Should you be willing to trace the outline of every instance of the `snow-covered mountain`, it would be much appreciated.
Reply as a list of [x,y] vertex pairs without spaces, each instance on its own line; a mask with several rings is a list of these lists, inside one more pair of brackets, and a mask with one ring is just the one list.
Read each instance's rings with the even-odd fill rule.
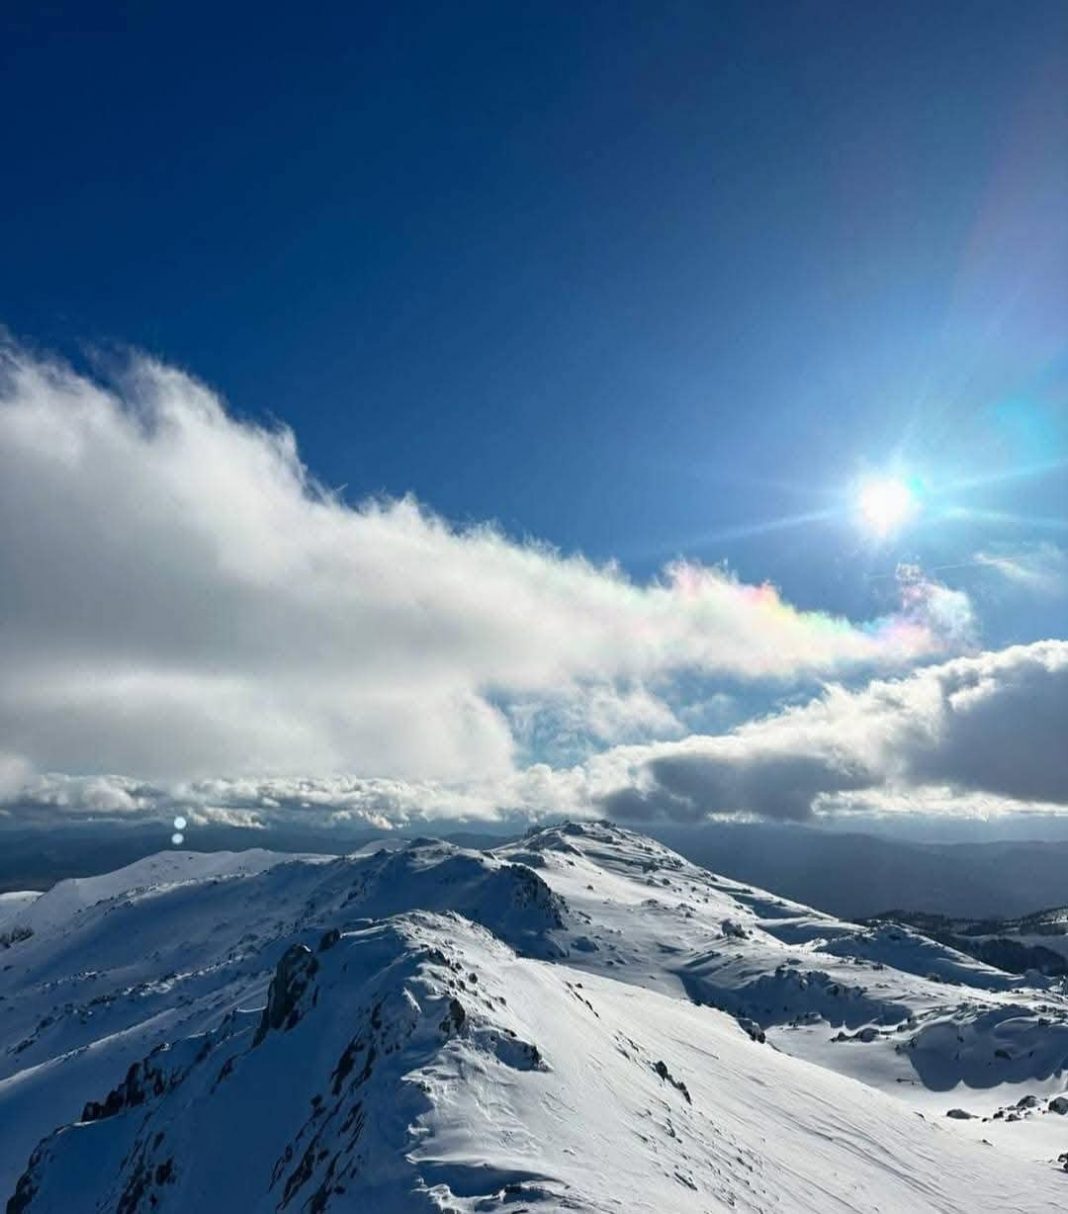
[[1049,975],[1068,975],[1068,907],[1057,907],[1014,919],[964,919],[935,914],[895,911],[877,918],[911,925],[928,937],[944,942],[982,961],[1018,973],[1031,969]]
[[902,924],[855,925],[709,873],[643,836],[603,823],[546,828],[489,852],[429,841],[339,859],[254,853],[158,855],[104,877],[63,882],[39,898],[5,902],[0,977],[0,1180],[11,1214],[105,1211],[580,1211],[1056,1211],[1068,1205],[1068,997],[1062,979],[1007,974]]

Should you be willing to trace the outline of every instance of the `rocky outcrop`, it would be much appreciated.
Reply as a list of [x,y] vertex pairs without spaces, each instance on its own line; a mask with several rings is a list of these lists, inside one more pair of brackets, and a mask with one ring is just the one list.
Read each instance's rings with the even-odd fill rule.
[[319,968],[319,964],[310,948],[302,944],[295,944],[288,949],[280,960],[270,985],[266,1006],[253,1043],[259,1045],[270,1030],[290,1029],[299,1021],[300,1014],[298,1008],[300,1001]]

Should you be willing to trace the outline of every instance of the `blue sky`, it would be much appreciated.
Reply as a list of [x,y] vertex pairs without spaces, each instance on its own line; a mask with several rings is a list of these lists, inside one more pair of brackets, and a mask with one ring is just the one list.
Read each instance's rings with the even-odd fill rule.
[[[775,576],[807,600],[856,606],[841,570],[842,545],[820,532],[799,561],[795,537],[716,541],[716,532],[818,508],[865,463],[877,465],[905,442],[907,456],[964,475],[1062,453],[1066,435],[1006,434],[989,413],[1007,402],[1032,406],[1039,429],[1065,404],[1064,259],[1066,16],[1060,4],[1027,5],[809,4],[464,6],[335,6],[320,22],[287,10],[139,12],[134,5],[25,16],[5,43],[4,110],[21,118],[7,133],[1,313],[12,330],[48,344],[129,342],[195,370],[244,414],[275,413],[294,427],[310,467],[351,494],[412,491],[451,518],[498,518],[509,528],[647,570],[679,551],[732,560],[750,576]],[[1055,513],[1061,485],[1028,483],[990,496],[1039,516]],[[958,535],[910,541],[916,547],[949,546]]]
[[[903,562],[920,584],[967,596],[971,651],[1064,636],[1068,497],[1068,10],[1037,0],[1027,5],[787,3],[330,6],[316,14],[285,8],[15,5],[0,43],[6,189],[0,192],[0,317],[22,351],[67,358],[86,375],[139,350],[212,386],[237,420],[290,427],[309,472],[356,507],[371,494],[412,495],[458,527],[493,519],[514,539],[534,538],[600,563],[613,558],[640,587],[673,557],[728,566],[745,585],[771,580],[791,606],[872,621],[897,611]],[[680,676],[666,702],[708,701],[689,724],[735,724],[717,705],[724,688],[750,711],[806,696],[817,683],[742,691],[718,665]],[[856,525],[857,481],[889,471],[913,484],[920,506],[910,524],[879,540]],[[491,706],[515,696],[487,688]]]

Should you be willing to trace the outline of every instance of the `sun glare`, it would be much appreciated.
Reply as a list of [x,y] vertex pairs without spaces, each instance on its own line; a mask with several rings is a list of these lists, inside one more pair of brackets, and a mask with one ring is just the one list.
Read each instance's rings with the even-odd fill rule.
[[879,477],[867,480],[859,488],[857,502],[860,518],[864,528],[879,538],[886,538],[901,529],[917,509],[915,496],[906,482],[896,477]]

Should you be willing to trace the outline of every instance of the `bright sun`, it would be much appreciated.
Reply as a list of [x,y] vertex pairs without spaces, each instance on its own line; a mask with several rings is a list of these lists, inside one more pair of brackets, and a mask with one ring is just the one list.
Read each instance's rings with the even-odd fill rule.
[[913,492],[903,480],[890,476],[867,479],[859,488],[857,502],[861,521],[867,530],[880,538],[885,538],[896,532],[909,520],[916,508],[916,501]]

